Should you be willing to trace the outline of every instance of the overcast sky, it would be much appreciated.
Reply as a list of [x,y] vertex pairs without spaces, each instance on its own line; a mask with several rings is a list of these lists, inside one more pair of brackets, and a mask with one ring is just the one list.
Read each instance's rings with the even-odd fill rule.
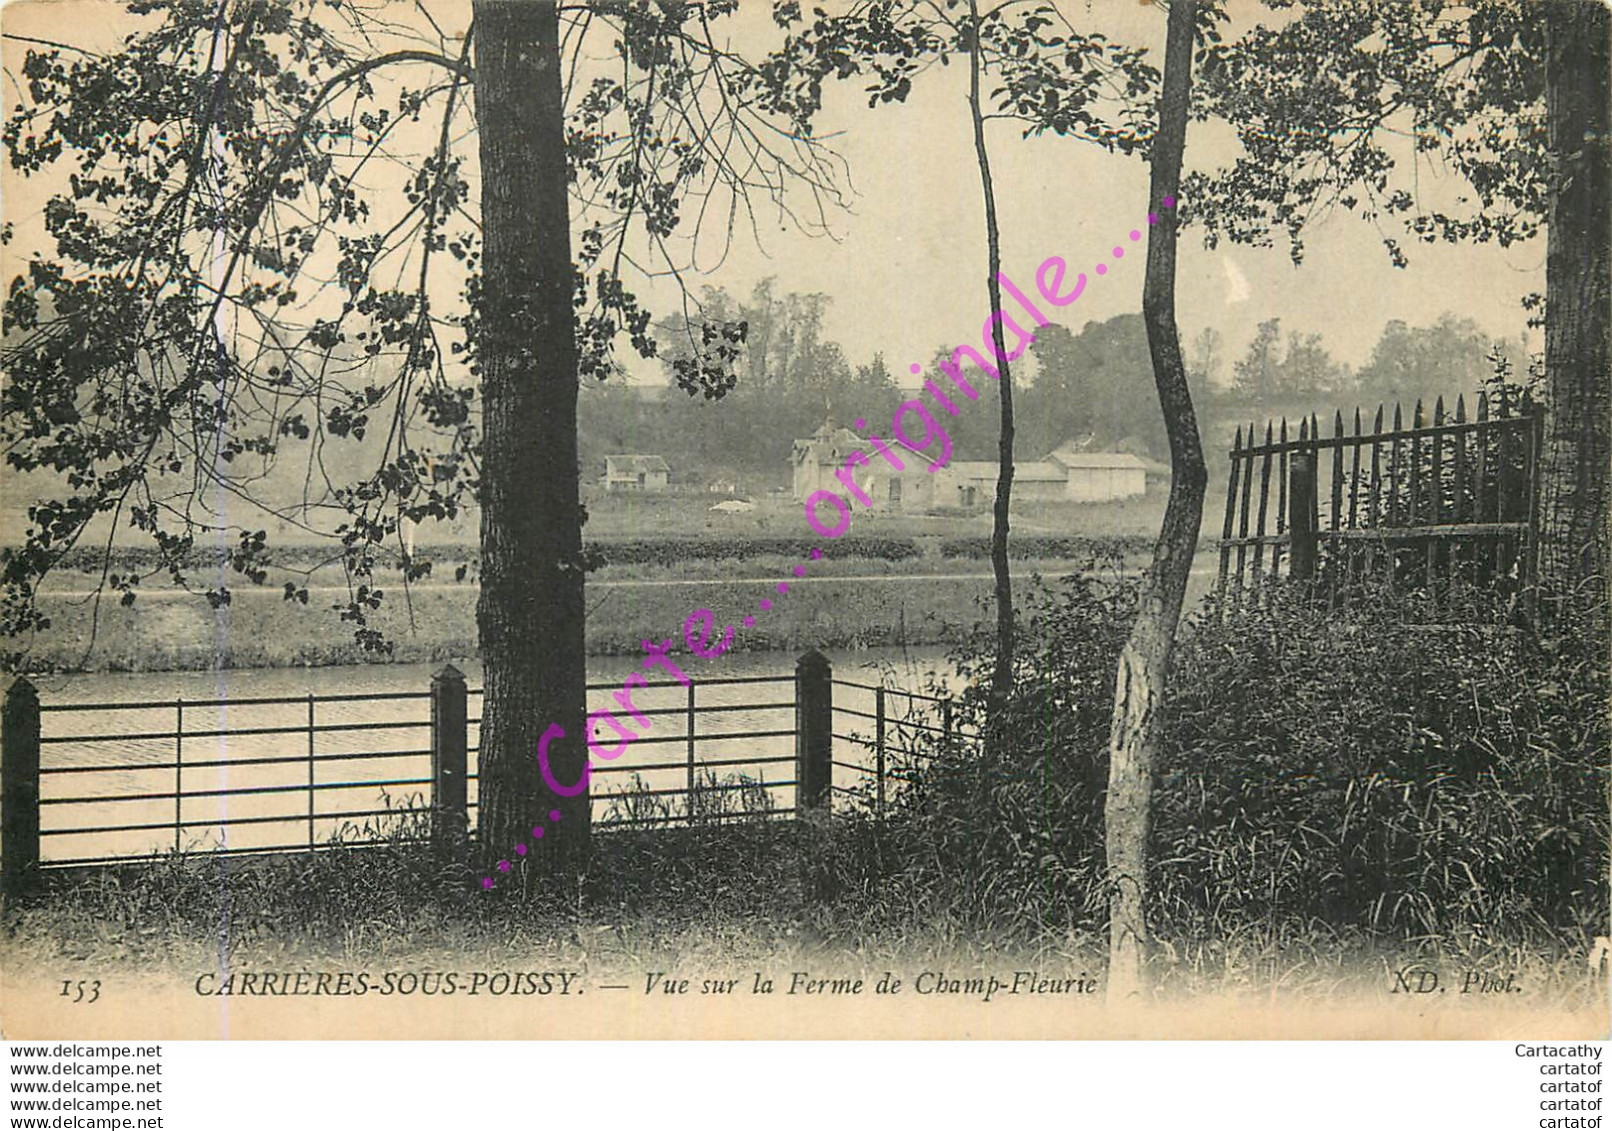
[[[819,130],[846,159],[854,192],[850,210],[830,216],[834,239],[808,237],[780,217],[763,215],[760,245],[747,226],[738,229],[723,259],[720,227],[703,231],[690,285],[717,284],[743,298],[761,278],[776,276],[776,292],[823,292],[833,297],[825,329],[856,365],[882,351],[897,377],[941,348],[979,340],[987,306],[981,193],[965,101],[967,70],[957,61],[921,74],[907,103],[869,109],[861,80],[828,84]],[[1305,266],[1294,268],[1283,237],[1271,248],[1204,248],[1199,228],[1184,232],[1178,279],[1178,317],[1189,358],[1194,337],[1207,325],[1225,336],[1225,376],[1262,320],[1280,316],[1285,330],[1320,331],[1336,358],[1357,365],[1366,360],[1387,319],[1427,325],[1447,310],[1472,318],[1492,336],[1524,334],[1523,295],[1543,289],[1544,239],[1510,249],[1408,243],[1409,269],[1392,269],[1375,228],[1341,213],[1308,231]],[[1140,308],[1143,256],[1130,256],[1100,280],[1091,271],[1132,228],[1145,227],[1147,167],[1139,158],[1104,154],[1091,146],[1061,138],[1022,139],[1019,126],[1005,121],[988,125],[1000,212],[1005,272],[1033,294],[1035,268],[1048,255],[1059,254],[1090,277],[1084,295],[1062,315],[1072,328]],[[9,30],[50,35],[105,49],[132,26],[108,0],[50,3],[8,3],[0,13]],[[1070,20],[1121,42],[1148,46],[1161,66],[1165,11],[1137,0],[1062,0]],[[52,181],[49,175],[26,184],[11,176],[6,186],[19,237],[3,256],[9,274],[39,242],[37,206]],[[739,17],[729,21],[733,47],[754,58],[779,43],[769,0],[744,0]],[[1187,134],[1187,169],[1217,169],[1236,154],[1225,127],[1192,123]],[[452,35],[468,24],[468,2],[428,0],[434,20]],[[1418,186],[1426,201],[1449,203],[1462,185],[1423,168]],[[623,340],[618,351],[637,381],[664,381],[659,363],[640,361]],[[1231,0],[1235,31],[1273,15],[1251,0]],[[665,283],[642,292],[659,315],[676,309],[674,289]],[[474,123],[466,113],[459,141],[474,186]],[[375,198],[377,225],[403,203],[392,185]],[[417,5],[396,0],[387,14],[419,22]],[[7,108],[18,100],[13,69],[4,84]],[[420,73],[404,70],[377,83],[417,80]],[[21,45],[9,42],[6,53],[13,67],[20,61]],[[611,47],[602,36],[589,49],[602,57]]]
[[[928,362],[938,346],[977,341],[988,308],[982,199],[966,105],[966,69],[955,63],[924,74],[906,104],[869,109],[859,81],[830,85],[821,134],[841,132],[833,144],[847,159],[856,191],[852,212],[833,218],[838,242],[804,236],[783,223],[763,231],[764,249],[744,230],[717,271],[693,277],[743,297],[758,279],[776,275],[779,291],[824,292],[834,297],[826,334],[842,343],[854,365],[881,351],[898,377],[912,361]],[[1544,287],[1544,239],[1511,248],[1416,244],[1397,224],[1384,230],[1400,239],[1412,262],[1403,271],[1390,266],[1377,229],[1341,211],[1307,233],[1305,265],[1293,266],[1283,234],[1272,248],[1204,247],[1201,228],[1184,231],[1179,266],[1177,310],[1185,347],[1207,325],[1225,335],[1228,360],[1240,356],[1259,321],[1280,316],[1284,330],[1320,331],[1335,357],[1356,365],[1365,362],[1387,319],[1427,325],[1445,311],[1471,317],[1494,337],[1524,335],[1523,295]],[[1105,154],[1090,145],[1056,137],[1023,140],[1016,124],[996,121],[988,126],[1007,275],[1033,292],[1035,266],[1054,253],[1088,273],[1087,291],[1063,314],[1072,327],[1141,309],[1142,257],[1129,258],[1101,280],[1090,269],[1146,217],[1147,165],[1139,158]],[[1098,28],[1121,42],[1148,44],[1161,67],[1164,10],[1130,0],[1095,0],[1061,6],[1076,24]],[[1228,129],[1193,122],[1187,135],[1187,170],[1219,168],[1235,154]],[[1423,166],[1420,185],[1425,200],[1450,201],[1462,185]],[[736,44],[752,31],[771,43],[764,2],[747,10]],[[1273,18],[1262,6],[1232,1],[1240,22]],[[630,359],[635,376],[659,369]]]

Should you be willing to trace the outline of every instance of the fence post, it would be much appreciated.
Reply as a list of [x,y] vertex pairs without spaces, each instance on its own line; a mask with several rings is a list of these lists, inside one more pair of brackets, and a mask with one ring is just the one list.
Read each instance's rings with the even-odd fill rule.
[[10,685],[0,712],[0,775],[3,779],[3,795],[0,799],[0,873],[0,885],[8,897],[20,893],[32,880],[40,859],[40,710],[37,689],[26,677],[19,677]]
[[1290,466],[1289,514],[1288,527],[1291,540],[1290,575],[1293,580],[1308,580],[1314,577],[1317,556],[1316,507],[1316,454],[1313,450],[1294,452]]
[[174,810],[175,828],[174,852],[178,853],[182,851],[183,843],[183,778],[182,769],[184,726],[184,701],[182,697],[176,697],[175,702],[176,715],[175,738],[175,806]]
[[827,657],[812,648],[798,658],[796,674],[796,748],[797,814],[803,816],[810,810],[830,810],[832,782],[832,669]]
[[696,695],[697,681],[690,678],[687,690],[686,723],[686,788],[685,809],[688,822],[692,824],[696,816],[697,782],[696,746],[697,732],[697,710]]
[[316,728],[316,699],[314,694],[310,692],[307,699],[307,794],[308,847],[311,851],[316,848]]
[[450,663],[431,678],[431,765],[433,786],[430,833],[433,846],[440,851],[452,852],[464,844],[468,831],[467,758],[467,691],[464,675]]
[[1536,617],[1539,592],[1539,563],[1542,520],[1540,516],[1541,496],[1541,463],[1544,446],[1544,414],[1541,408],[1534,405],[1530,399],[1524,399],[1530,425],[1527,453],[1528,461],[1525,516],[1526,522],[1526,550],[1522,566],[1523,597],[1525,609],[1531,621]]
[[876,739],[876,815],[881,821],[884,817],[886,790],[886,691],[882,683],[875,691]]

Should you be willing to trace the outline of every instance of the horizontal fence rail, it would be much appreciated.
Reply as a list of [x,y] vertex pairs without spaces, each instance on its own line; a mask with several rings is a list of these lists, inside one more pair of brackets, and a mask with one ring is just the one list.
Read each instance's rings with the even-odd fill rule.
[[[19,677],[4,701],[4,805],[0,867],[10,888],[38,866],[105,864],[171,852],[290,853],[393,839],[446,841],[473,833],[478,802],[478,761],[483,694],[450,665],[433,677],[429,691],[124,702],[40,703],[32,683]],[[591,795],[597,827],[691,826],[789,816],[816,807],[832,807],[833,794],[865,793],[881,814],[891,785],[901,782],[921,736],[950,740],[952,704],[942,697],[892,687],[834,679],[827,659],[808,651],[792,675],[649,681],[633,686],[638,735],[621,761],[594,761]],[[610,709],[619,683],[588,684],[591,709]]]
[[1262,441],[1252,423],[1237,430],[1232,449],[1219,562],[1220,592],[1233,604],[1259,600],[1264,586],[1284,578],[1312,581],[1336,604],[1368,580],[1422,589],[1436,598],[1457,583],[1526,594],[1536,569],[1539,474],[1544,416],[1527,396],[1494,399],[1480,392],[1472,420],[1463,394],[1450,414],[1440,397],[1429,416],[1418,400],[1407,424],[1402,407],[1379,406],[1368,432],[1357,408],[1349,431],[1339,410],[1327,437],[1315,415],[1300,421],[1294,437],[1288,421],[1266,422]]
[[977,749],[979,733],[954,721],[955,705],[951,698],[886,685],[834,679],[831,684],[838,690],[833,707],[833,738],[839,745],[831,767],[837,771],[831,791],[869,809],[882,820],[895,794],[923,765],[947,749]]
[[423,718],[429,692],[174,699],[166,703],[70,703],[41,705],[39,795],[43,864],[103,862],[165,850],[217,849],[230,852],[298,850],[340,836],[354,822],[367,821],[377,835],[401,819],[398,804],[432,785],[427,768],[431,752]]

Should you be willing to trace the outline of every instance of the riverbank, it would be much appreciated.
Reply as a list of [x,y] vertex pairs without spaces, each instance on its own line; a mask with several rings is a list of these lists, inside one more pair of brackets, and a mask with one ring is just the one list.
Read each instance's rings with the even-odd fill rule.
[[[229,605],[215,610],[197,596],[182,594],[145,595],[130,608],[104,600],[97,615],[90,602],[54,602],[46,607],[53,624],[28,653],[32,670],[151,671],[347,665],[374,662],[433,663],[476,657],[476,585],[416,586],[408,595],[394,589],[370,621],[393,645],[389,655],[363,651],[352,638],[352,627],[328,607],[334,597],[312,598],[306,607],[271,591],[238,591]],[[755,627],[737,631],[735,649],[757,651],[928,644],[953,640],[980,621],[992,586],[988,575],[834,578],[794,585],[786,597],[775,593],[775,578],[727,581],[677,580],[589,585],[585,642],[590,656],[640,652],[643,638],[680,638],[684,619],[696,608],[711,608],[722,623],[741,624],[744,615],[756,616]],[[772,610],[761,613],[758,602],[772,598]]]
[[[144,591],[130,607],[80,594],[40,598],[52,626],[32,640],[27,659],[28,670],[137,672],[321,666],[381,662],[432,663],[473,658],[478,654],[475,615],[478,585],[450,580],[391,587],[370,621],[393,644],[390,654],[366,652],[353,640],[352,626],[330,607],[347,599],[345,587],[311,585],[308,604],[285,600],[278,588],[247,586],[233,591],[230,604],[215,609],[199,594],[170,590]],[[690,611],[704,607],[737,629],[734,647],[741,652],[950,644],[989,620],[993,578],[982,562],[917,560],[898,563],[837,562],[821,577],[791,578],[782,560],[716,564],[699,577],[673,576],[667,568],[645,569],[649,576],[625,577],[625,566],[587,584],[587,653],[602,656],[639,652],[644,638],[677,638]],[[1016,603],[1085,563],[1043,561],[1015,563]],[[1195,566],[1194,588],[1202,593],[1212,581],[1213,568],[1207,556]],[[792,587],[786,596],[776,593],[776,583],[787,576]],[[753,627],[741,627],[746,615],[756,618]]]

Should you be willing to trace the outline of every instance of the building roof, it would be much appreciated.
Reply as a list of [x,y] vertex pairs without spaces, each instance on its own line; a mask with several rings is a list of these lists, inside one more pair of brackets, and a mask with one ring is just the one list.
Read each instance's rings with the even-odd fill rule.
[[606,456],[607,472],[612,473],[637,475],[658,472],[669,473],[670,469],[664,458],[658,455],[624,454],[612,454]]
[[[1014,482],[1064,482],[1067,478],[1067,471],[1047,460],[1014,464]],[[999,476],[999,463],[990,461],[954,461],[949,465],[954,474],[963,479],[989,480],[994,483]]]
[[[872,457],[874,449],[870,441],[849,428],[841,427],[830,429],[825,423],[812,438],[794,440],[790,459],[796,463],[802,462],[809,453],[816,453],[820,461],[827,452],[829,462],[837,462],[853,451],[858,451]],[[933,464],[935,460],[924,452],[913,448],[898,438],[891,438],[885,440],[889,446],[929,464]]]
[[1089,452],[1077,450],[1070,444],[1065,444],[1047,456],[1046,460],[1060,465],[1066,468],[1147,470],[1147,462],[1132,454],[1117,452]]

